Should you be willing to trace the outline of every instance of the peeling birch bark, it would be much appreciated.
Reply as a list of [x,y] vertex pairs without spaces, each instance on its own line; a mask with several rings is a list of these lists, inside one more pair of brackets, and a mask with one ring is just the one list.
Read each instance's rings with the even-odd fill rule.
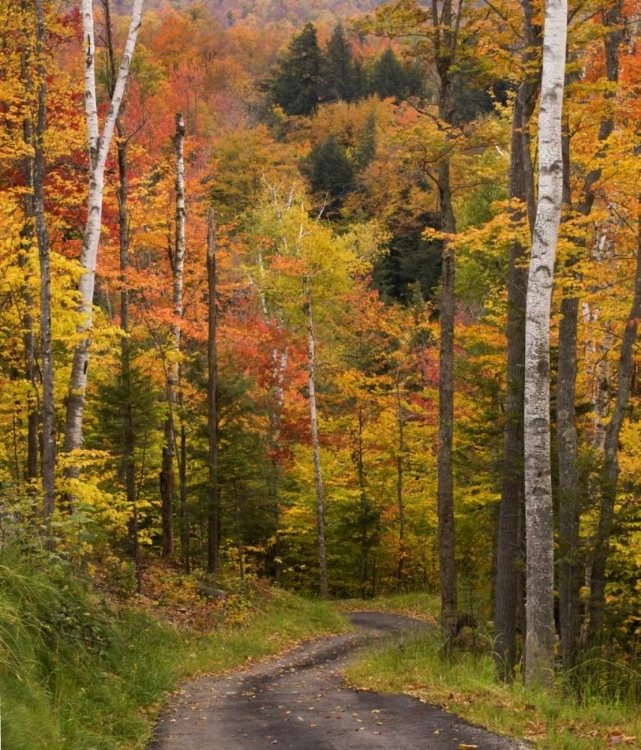
[[[79,310],[81,319],[77,327],[79,341],[75,348],[67,400],[64,450],[68,453],[83,446],[82,428],[89,357],[90,334],[93,321],[93,303],[96,267],[101,231],[105,167],[116,123],[121,107],[141,20],[144,0],[134,0],[131,22],[110,105],[101,134],[99,124],[96,85],[93,0],[82,0],[83,31],[85,44],[85,112],[88,135],[89,165],[89,188],[87,217],[81,255],[81,264],[83,268],[78,287],[81,299]],[[69,472],[73,477],[78,475],[77,467],[72,467]]]

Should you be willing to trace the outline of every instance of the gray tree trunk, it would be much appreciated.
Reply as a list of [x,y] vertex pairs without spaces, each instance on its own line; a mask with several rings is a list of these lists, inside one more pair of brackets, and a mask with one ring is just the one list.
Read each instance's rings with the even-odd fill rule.
[[[507,289],[507,380],[504,427],[503,470],[497,541],[494,611],[495,628],[494,657],[498,673],[502,679],[512,680],[517,659],[516,633],[518,615],[523,592],[520,582],[524,565],[523,522],[525,496],[524,485],[524,444],[523,421],[524,399],[525,321],[527,279],[527,248],[515,241],[510,248]],[[514,105],[512,129],[510,171],[510,198],[520,200],[524,209],[513,213],[513,220],[520,221],[526,213],[531,231],[534,223],[535,201],[530,146],[529,126],[534,111],[539,85],[538,66],[531,67],[538,58],[541,40],[540,31],[532,22],[532,8],[530,2],[523,2],[524,28],[527,47],[523,62],[525,69],[531,71],[521,82]]]
[[217,377],[217,308],[216,303],[217,289],[215,215],[211,207],[208,216],[207,257],[208,303],[208,460],[209,477],[208,498],[208,560],[207,571],[215,576],[218,571],[219,525],[218,476],[218,452]]
[[[446,236],[443,240],[441,294],[439,306],[440,320],[439,391],[439,415],[437,469],[438,479],[437,500],[441,603],[441,624],[446,646],[448,650],[457,630],[457,579],[455,553],[454,494],[452,456],[454,420],[454,383],[455,257],[447,236],[456,232],[452,199],[449,156],[444,155],[439,164],[437,180],[441,229]],[[434,53],[439,82],[438,101],[438,118],[449,127],[455,122],[455,104],[452,91],[453,79],[452,67],[456,61],[459,25],[464,3],[458,3],[454,12],[452,0],[444,0],[439,17],[436,1],[432,7],[432,21],[434,28]]]
[[[22,293],[25,309],[23,315],[23,340],[25,359],[25,377],[32,387],[32,391],[27,400],[27,455],[26,478],[29,483],[34,482],[38,477],[40,447],[38,434],[40,421],[38,390],[39,376],[37,364],[37,352],[34,319],[36,314],[34,297],[27,285]],[[24,213],[25,219],[21,237],[23,244],[18,257],[19,266],[26,270],[28,263],[28,257],[32,249],[35,231],[34,158],[30,153],[23,158],[23,171],[25,183]],[[25,49],[21,56],[21,76],[28,96],[33,100],[33,77],[28,53]],[[32,114],[28,113],[23,122],[23,141],[31,148],[34,144],[34,131]],[[28,0],[22,0],[21,7],[24,19],[24,27],[23,32],[26,39],[32,34],[31,17]]]
[[40,277],[40,339],[42,363],[42,422],[43,426],[42,443],[43,513],[45,525],[49,525],[55,506],[55,422],[54,367],[52,348],[51,313],[51,273],[49,244],[45,213],[44,198],[45,165],[44,136],[46,129],[46,73],[45,50],[46,42],[43,0],[34,0],[36,15],[36,40],[38,81],[37,90],[37,115],[34,136],[34,207],[39,255]]
[[[577,330],[579,314],[579,296],[574,294],[565,296],[561,303],[561,320],[559,324],[559,344],[557,390],[557,438],[559,469],[558,573],[559,622],[563,667],[567,672],[575,665],[580,652],[581,622],[581,603],[580,590],[583,583],[583,569],[580,540],[580,500],[578,458],[578,439],[575,421],[575,389],[577,370]],[[611,9],[604,11],[603,23],[608,30],[604,39],[607,81],[614,84],[618,83],[619,48],[623,38],[623,30],[621,26],[621,0]],[[580,201],[576,209],[578,214],[589,217],[595,198],[595,187],[601,175],[601,168],[589,171],[584,181]],[[614,120],[610,112],[601,119],[598,138],[602,144],[614,131]],[[569,182],[570,148],[568,135],[565,156],[566,203],[571,206]],[[607,90],[605,99],[613,99],[615,91]]]
[[525,440],[525,491],[526,501],[527,587],[525,677],[527,685],[551,685],[554,675],[554,534],[551,476],[550,431],[550,366],[549,333],[554,266],[563,195],[562,122],[567,28],[567,0],[548,0],[546,4],[539,125],[539,188],[527,293],[524,430]]
[[617,384],[617,395],[611,418],[606,430],[604,452],[604,466],[601,484],[601,506],[594,553],[592,559],[588,639],[590,643],[597,643],[602,634],[605,603],[606,571],[610,548],[610,538],[612,534],[619,473],[618,452],[619,436],[629,401],[634,363],[634,349],[641,312],[641,217],[637,223],[637,258],[633,301],[624,332],[618,365]]

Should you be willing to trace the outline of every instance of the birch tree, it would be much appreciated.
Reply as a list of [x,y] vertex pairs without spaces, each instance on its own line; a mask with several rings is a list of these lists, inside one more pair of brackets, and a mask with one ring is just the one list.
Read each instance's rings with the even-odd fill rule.
[[[96,86],[96,56],[93,5],[93,0],[82,0],[83,39],[86,46],[85,51],[84,85],[85,89],[85,115],[88,138],[89,164],[89,187],[86,223],[81,254],[81,264],[83,268],[78,287],[80,298],[79,311],[81,318],[77,326],[78,341],[74,353],[67,403],[64,450],[70,452],[82,446],[82,428],[89,358],[90,336],[93,319],[93,303],[96,266],[101,232],[105,166],[126,86],[141,20],[144,0],[134,0],[128,34],[109,107],[101,132],[99,119]],[[72,469],[72,474],[77,474],[77,469]]]
[[554,536],[551,477],[550,416],[550,317],[555,258],[563,195],[562,122],[567,28],[567,0],[546,0],[538,139],[539,155],[538,197],[528,281],[525,344],[525,402],[524,417],[527,577],[525,679],[528,684],[549,684],[553,681],[554,658]]

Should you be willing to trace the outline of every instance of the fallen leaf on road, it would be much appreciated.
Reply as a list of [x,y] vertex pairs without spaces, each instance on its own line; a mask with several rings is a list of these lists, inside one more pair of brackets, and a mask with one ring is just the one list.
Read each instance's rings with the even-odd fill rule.
[[472,744],[466,744],[462,743],[458,745],[458,750],[476,750],[478,747],[478,745]]

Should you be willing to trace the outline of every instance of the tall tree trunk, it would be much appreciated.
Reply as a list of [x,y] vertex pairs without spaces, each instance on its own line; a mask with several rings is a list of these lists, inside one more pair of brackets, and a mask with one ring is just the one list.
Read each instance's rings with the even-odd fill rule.
[[45,21],[43,0],[34,0],[36,15],[36,39],[38,84],[37,89],[37,114],[34,138],[34,207],[39,255],[40,277],[40,339],[42,362],[42,382],[43,386],[42,409],[43,436],[42,443],[43,513],[45,525],[49,526],[55,505],[55,413],[54,390],[54,366],[52,348],[51,309],[51,274],[49,244],[45,213],[44,198],[45,165],[44,144],[44,136],[46,128],[46,102]]
[[207,258],[208,300],[208,431],[209,441],[208,460],[209,476],[208,499],[208,558],[207,571],[216,576],[218,569],[219,525],[218,470],[218,427],[217,404],[217,309],[216,305],[217,285],[216,250],[215,221],[214,212],[210,208],[208,217]]
[[310,422],[316,492],[317,542],[320,576],[320,591],[322,599],[327,599],[329,594],[325,531],[324,493],[321,466],[316,397],[316,366],[315,343],[311,291],[306,287],[305,292],[305,312],[307,319],[308,358],[308,390],[310,414]]
[[[503,476],[499,514],[494,610],[495,628],[494,657],[498,673],[504,680],[513,678],[517,657],[516,638],[518,614],[522,591],[519,581],[524,563],[523,526],[522,519],[525,499],[524,482],[524,444],[523,421],[524,397],[525,323],[527,272],[525,263],[527,248],[516,240],[510,248],[507,289],[507,383],[505,407],[503,462]],[[533,71],[528,73],[521,83],[515,100],[512,128],[510,172],[510,198],[522,202],[523,208],[513,212],[512,219],[518,223],[527,215],[531,230],[534,222],[534,193],[529,130],[539,86],[538,74]],[[540,31],[532,24],[532,8],[530,2],[524,2],[524,27],[528,48],[523,62],[527,70],[537,58],[540,45]]]
[[396,385],[397,417],[398,429],[397,466],[397,499],[399,523],[399,527],[397,571],[397,593],[401,592],[404,576],[405,546],[405,517],[404,494],[403,478],[405,446],[404,425],[404,419],[399,382],[400,374],[397,372]]
[[[23,340],[25,359],[25,376],[34,391],[27,398],[27,457],[26,478],[29,483],[38,479],[39,449],[38,433],[40,418],[38,403],[38,371],[36,359],[36,334],[34,328],[35,304],[33,296],[27,284],[22,294],[25,310],[23,317]],[[28,260],[33,244],[35,228],[34,157],[28,153],[23,160],[23,171],[26,189],[24,203],[25,222],[21,235],[23,246],[19,252],[18,261],[20,268],[27,270]],[[21,75],[28,97],[33,98],[33,79],[27,52],[21,54]],[[23,122],[23,140],[28,147],[34,147],[34,131],[32,115],[28,113]],[[31,34],[31,26],[28,20],[29,14],[29,0],[22,0],[21,6],[25,21],[24,31],[25,37]]]
[[[123,98],[138,33],[141,23],[143,0],[134,0],[130,25],[109,108],[101,134],[99,124],[96,90],[93,0],[82,0],[83,36],[86,46],[84,73],[85,89],[85,109],[88,137],[89,163],[89,188],[87,218],[81,254],[81,262],[83,269],[79,283],[81,321],[76,328],[80,338],[74,353],[67,403],[64,451],[70,452],[82,446],[82,428],[89,357],[89,338],[93,317],[92,311],[95,281],[95,273],[101,229],[105,166],[116,122]],[[78,467],[71,466],[67,473],[71,476],[78,476]]]
[[[123,334],[121,342],[121,372],[125,402],[123,408],[124,453],[123,458],[126,499],[131,509],[131,517],[129,521],[129,533],[136,574],[136,589],[139,594],[142,590],[142,565],[140,548],[135,463],[136,436],[133,419],[133,404],[131,362],[131,346],[129,336],[129,296],[128,279],[130,232],[128,208],[128,143],[120,116],[116,118],[115,127],[118,138],[116,142],[119,180],[117,192],[118,204],[120,282],[120,324]],[[111,16],[111,0],[103,0],[110,75],[108,82],[109,95],[113,98],[117,75],[116,59]]]
[[[449,156],[444,154],[439,164],[437,180],[441,229],[445,236],[442,242],[442,285],[440,303],[439,412],[437,467],[438,480],[437,497],[441,608],[441,624],[447,650],[457,631],[457,580],[455,556],[454,496],[452,459],[454,418],[454,381],[455,259],[449,238],[456,230],[452,199]],[[439,18],[437,3],[433,3],[432,19],[434,51],[439,82],[438,101],[438,117],[450,129],[455,121],[455,103],[452,90],[453,82],[453,66],[456,62],[459,25],[464,3],[460,1],[453,13],[452,0],[444,0]]]
[[[183,292],[185,241],[185,214],[184,151],[185,125],[182,115],[178,113],[175,117],[176,130],[173,138],[175,167],[175,244],[170,254],[173,282],[172,300],[173,306],[172,345],[174,355],[167,364],[166,379],[166,388],[168,412],[165,424],[165,441],[160,481],[161,491],[162,541],[162,557],[172,556],[174,549],[173,508],[176,481],[174,465],[177,451],[176,422],[176,412],[180,398],[180,370],[179,357],[181,349],[181,331],[183,312]],[[182,477],[180,472],[179,483]]]
[[556,249],[563,196],[562,120],[567,28],[567,0],[546,0],[539,129],[539,189],[527,294],[525,381],[525,410],[524,414],[527,571],[526,648],[525,676],[527,684],[551,685],[554,675],[554,534],[551,479],[550,428],[550,358],[549,345],[551,300]]
[[[575,421],[575,398],[577,367],[577,332],[579,312],[579,295],[571,294],[562,298],[559,331],[557,393],[557,438],[559,469],[558,574],[559,618],[563,668],[567,671],[574,666],[580,651],[581,623],[581,603],[580,590],[583,583],[583,570],[580,558],[580,506],[578,460],[578,439]],[[607,81],[614,84],[618,83],[619,49],[624,33],[620,26],[621,0],[610,9],[603,11],[603,22],[608,31],[604,39]],[[582,216],[589,216],[595,199],[595,187],[601,175],[601,168],[590,170],[584,181],[577,213]],[[569,135],[565,135],[564,144],[565,201],[571,211],[571,199],[569,183],[570,153]],[[614,131],[614,120],[610,112],[601,119],[598,139],[602,144]],[[612,99],[616,92],[608,89],[605,99]],[[572,258],[568,265],[573,266],[576,259]]]
[[[581,603],[580,590],[583,583],[583,570],[580,558],[580,510],[577,431],[575,423],[575,387],[577,371],[577,332],[579,312],[579,297],[575,294],[564,296],[561,303],[561,320],[559,324],[559,344],[557,390],[557,437],[559,468],[558,576],[559,616],[563,668],[567,671],[574,666],[580,651],[581,621]],[[604,39],[607,81],[614,84],[618,83],[619,49],[623,36],[621,25],[621,0],[610,9],[603,11],[603,22],[608,31]],[[601,175],[601,169],[597,168],[587,173],[576,213],[582,216],[589,216],[595,199],[595,187]],[[600,124],[598,139],[602,144],[614,131],[614,120],[611,113],[603,117]],[[564,158],[566,202],[571,207],[569,181],[570,152],[568,135]],[[612,99],[616,92],[608,89],[605,99]],[[571,266],[576,259],[570,259]]]
[[600,637],[604,618],[606,575],[606,570],[610,549],[610,538],[612,534],[619,473],[618,452],[619,436],[629,401],[634,360],[634,349],[641,312],[641,216],[637,222],[637,253],[633,301],[624,332],[618,365],[617,384],[617,395],[611,418],[606,430],[604,453],[604,465],[601,483],[601,506],[594,553],[592,559],[588,639],[590,643],[596,643]]

